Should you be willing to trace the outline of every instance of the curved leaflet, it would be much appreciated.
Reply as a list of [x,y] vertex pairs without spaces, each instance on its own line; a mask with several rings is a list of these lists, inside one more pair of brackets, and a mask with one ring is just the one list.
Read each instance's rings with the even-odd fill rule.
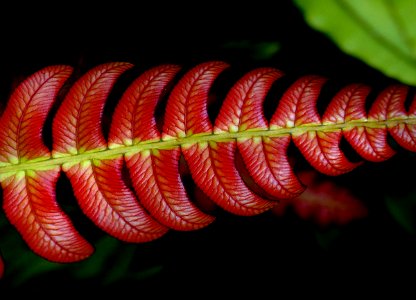
[[[51,261],[66,262],[78,261],[87,257],[93,252],[92,247],[79,234],[73,226],[69,219],[59,207],[56,201],[55,186],[62,166],[54,165],[35,168],[28,168],[14,172],[3,172],[0,177],[4,196],[3,207],[8,218],[21,234],[23,238],[33,251]],[[61,66],[51,66],[36,73],[21,83],[12,95],[0,123],[0,159],[4,167],[18,166],[25,162],[45,160],[50,159],[50,152],[42,141],[42,126],[59,90],[70,75],[72,71],[71,67]]]
[[[178,146],[171,149],[151,149],[135,153],[126,153],[125,158],[132,180],[134,188],[141,202],[145,207],[161,224],[177,230],[194,230],[205,226],[213,221],[213,217],[206,215],[196,208],[189,200],[179,174],[178,165],[180,150]],[[179,70],[178,66],[160,66],[145,73],[134,82],[126,92],[122,98],[115,116],[110,133],[110,141],[120,141],[120,136],[115,133],[124,131],[121,135],[124,144],[135,144],[145,141],[159,141],[161,137],[156,125],[156,121],[153,113],[163,90]],[[179,113],[175,109],[174,113]]]
[[[112,235],[122,240],[130,242],[142,242],[152,240],[164,234],[166,229],[153,220],[142,208],[133,194],[122,180],[122,157],[118,155],[110,159],[87,159],[74,163],[70,160],[62,166],[68,176],[74,189],[74,193],[84,213],[98,226]],[[82,153],[99,151],[108,147],[101,130],[101,118],[106,99],[117,78],[124,72],[133,66],[127,63],[112,63],[99,66],[91,70],[78,80],[69,92],[55,118],[53,124],[54,150],[53,157],[60,157]]]

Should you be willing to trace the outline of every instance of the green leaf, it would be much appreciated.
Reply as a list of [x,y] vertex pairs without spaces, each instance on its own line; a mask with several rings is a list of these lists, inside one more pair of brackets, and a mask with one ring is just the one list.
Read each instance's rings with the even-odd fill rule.
[[121,244],[118,240],[114,238],[109,236],[105,236],[100,239],[96,244],[96,252],[90,257],[82,262],[76,263],[77,267],[73,269],[73,274],[75,278],[80,279],[86,279],[95,277],[102,273],[106,266],[106,262],[108,262],[110,258],[118,249]]
[[381,71],[386,75],[397,79],[405,84],[416,85],[416,17],[416,6],[413,0],[371,0],[367,1],[357,0],[293,0],[303,12],[306,20],[310,26],[326,34],[345,52],[360,59],[369,65]]

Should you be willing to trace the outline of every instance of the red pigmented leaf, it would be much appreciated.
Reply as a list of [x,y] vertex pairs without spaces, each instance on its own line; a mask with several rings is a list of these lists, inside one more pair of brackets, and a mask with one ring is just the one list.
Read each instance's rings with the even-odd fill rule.
[[[30,168],[14,173],[8,173],[2,174],[1,180],[4,196],[3,207],[7,217],[16,228],[34,252],[52,261],[63,262],[71,262],[86,258],[93,252],[93,248],[80,236],[68,218],[57,204],[55,194],[55,184],[60,172],[60,166],[34,170]],[[7,108],[1,120],[0,127],[0,156],[3,164],[17,164],[32,159],[46,159],[50,157],[50,153],[42,141],[42,126],[59,90],[73,70],[69,67],[63,66],[54,66],[39,71],[20,84],[11,97]]]
[[287,149],[291,139],[290,135],[286,135],[278,138],[262,137],[261,139],[257,138],[253,138],[246,140],[239,140],[238,145],[240,152],[244,159],[245,164],[256,183],[270,195],[280,199],[286,199],[295,197],[302,193],[304,189],[303,185],[297,179],[290,165],[287,154]]
[[[270,195],[277,198],[291,198],[300,194],[303,190],[303,188],[294,175],[287,160],[286,149],[289,144],[290,138],[288,136],[274,139],[267,137],[243,138],[237,139],[237,144],[248,170],[256,183]],[[225,131],[232,132],[241,132],[253,130],[266,130],[270,127],[263,113],[263,102],[267,94],[273,83],[283,75],[280,71],[270,68],[263,68],[254,70],[245,75],[233,88],[230,92],[225,101],[217,121],[216,128],[217,132]]]
[[[259,213],[270,208],[272,204],[256,195],[251,191],[245,185],[238,172],[234,163],[234,154],[236,150],[236,141],[214,143],[201,143],[182,146],[182,150],[191,172],[193,178],[200,188],[217,204],[223,208],[236,214],[249,215]],[[204,133],[212,133],[213,129],[208,117],[207,109],[208,93],[215,78],[228,66],[221,62],[212,62],[210,63],[202,64],[189,71],[181,80],[172,92],[168,101],[167,112],[164,128],[164,139],[169,140],[175,137],[191,137],[195,134]],[[220,113],[217,120],[225,119]],[[234,95],[229,95],[226,99],[231,99]],[[232,100],[225,100],[225,104]]]
[[141,152],[132,156],[126,156],[127,167],[129,168],[135,190],[141,201],[146,208],[158,221],[167,226],[176,230],[195,230],[209,225],[215,218],[202,212],[189,200],[179,174],[178,169],[178,164],[180,152],[179,146],[177,148],[169,150],[153,150]]
[[[365,110],[365,102],[370,90],[368,87],[361,85],[350,85],[341,90],[334,98],[328,107],[323,119],[324,123],[329,124],[349,122],[353,123],[357,122],[356,126],[350,126],[343,129],[343,134],[346,139],[357,152],[366,160],[377,162],[385,160],[391,157],[395,152],[387,145],[387,132],[385,128],[373,128],[360,125],[366,122],[378,119],[383,120],[383,110],[379,107],[384,106],[386,110],[386,100],[388,103],[391,96],[385,92],[380,94],[371,108],[369,117],[368,119]],[[337,118],[333,117],[336,112]]]
[[343,88],[335,95],[330,103],[327,108],[323,116],[323,124],[341,124],[347,122],[359,121],[364,122],[367,120],[365,109],[365,100],[370,92],[370,88],[364,85],[360,84],[353,84]]
[[[391,101],[387,103],[382,103],[386,106],[384,109],[385,116],[380,116],[385,120],[393,119],[398,120],[403,120],[413,115],[414,117],[415,105],[411,107],[408,115],[405,109],[405,102],[408,91],[408,87],[399,85],[397,86],[393,86],[388,89],[386,93],[391,94],[391,98],[385,97]],[[401,146],[411,151],[416,151],[416,127],[414,124],[400,124],[388,127],[389,132],[392,136],[399,144]],[[416,102],[416,101],[413,101],[413,105]]]
[[[295,82],[285,93],[279,104],[278,108],[272,118],[271,123],[272,128],[281,127],[290,128],[315,125],[322,125],[321,120],[316,108],[316,102],[322,87],[326,80],[320,77],[313,76],[304,77]],[[341,129],[330,132],[310,130],[304,133],[292,133],[293,140],[295,144],[312,166],[321,172],[330,175],[339,175],[350,171],[359,165],[358,163],[353,163],[348,160],[340,149],[339,145],[342,135]]]
[[82,163],[69,167],[64,166],[63,169],[68,176],[74,188],[75,195],[83,211],[101,228],[113,236],[121,240],[129,242],[145,242],[158,238],[167,232],[167,228],[158,224],[141,207],[133,193],[128,189],[122,178],[123,157],[119,157],[111,160],[89,160]]
[[112,87],[119,76],[124,72],[133,66],[128,63],[110,63],[95,67],[83,76],[74,84],[65,98],[54,119],[53,126],[53,156],[58,157],[83,153],[89,151],[96,151],[105,149],[107,145],[101,129],[101,119],[104,107],[105,101]]
[[287,150],[291,140],[315,169],[329,175],[344,174],[360,164],[349,162],[339,147],[343,136],[364,159],[375,161],[385,160],[395,154],[386,141],[389,133],[399,144],[412,151],[416,151],[416,99],[406,114],[404,106],[408,88],[396,85],[388,88],[379,95],[367,114],[364,105],[370,89],[362,85],[350,85],[335,95],[321,119],[315,105],[326,79],[315,76],[304,77],[295,82],[284,94],[268,125],[263,113],[263,102],[274,82],[283,74],[274,68],[257,68],[236,82],[227,95],[213,127],[206,110],[212,84],[229,65],[222,62],[206,62],[188,71],[178,82],[168,96],[162,132],[158,130],[155,113],[158,101],[165,96],[179,69],[176,65],[164,65],[151,69],[134,80],[119,101],[114,114],[107,143],[101,128],[101,119],[106,99],[119,76],[133,66],[127,63],[108,63],[96,67],[77,80],[66,96],[53,122],[53,156],[42,142],[42,127],[58,91],[71,72],[71,68],[62,66],[49,67],[36,73],[20,85],[12,95],[0,124],[0,179],[4,192],[4,208],[8,218],[35,252],[50,260],[64,262],[77,261],[90,255],[93,249],[78,233],[56,203],[55,185],[62,168],[69,177],[81,209],[99,227],[119,239],[130,242],[146,242],[160,237],[170,228],[178,230],[193,230],[209,225],[215,218],[203,212],[189,199],[181,177],[191,175],[198,187],[188,189],[197,195],[196,203],[213,213],[215,205],[238,215],[255,215],[274,207],[277,199],[291,204],[302,217],[315,217],[320,224],[343,223],[366,214],[364,208],[346,191],[329,183],[321,182],[308,175],[302,180],[310,187],[303,193],[304,185],[299,182],[289,161]]
[[226,63],[220,62],[207,62],[199,65],[186,73],[177,84],[170,95],[166,109],[162,136],[164,140],[189,136],[201,133],[212,133],[212,125],[209,119],[207,109],[207,105],[210,87],[219,74],[229,67]]
[[92,247],[80,236],[71,224],[69,219],[61,210],[57,204],[55,196],[55,185],[61,169],[57,166],[56,168],[44,171],[28,171],[13,175],[2,181],[2,185],[4,194],[4,209],[7,216],[11,223],[15,226],[34,252],[52,261],[59,262],[71,262],[80,260],[89,256],[93,251]]
[[42,137],[42,128],[48,113],[60,88],[72,72],[72,68],[67,66],[51,66],[35,73],[18,86],[11,96],[5,111],[0,121],[0,165],[15,164],[33,159],[46,159],[50,157],[49,149],[43,144]]
[[[126,154],[125,159],[130,172],[134,188],[143,206],[151,213],[153,217],[166,226],[178,230],[194,230],[208,225],[213,221],[213,217],[203,213],[189,200],[179,174],[178,164],[180,152],[180,148],[176,147],[169,150],[153,150],[145,151],[132,155]],[[112,147],[116,148],[121,142],[125,145],[133,145],[145,140],[160,140],[161,135],[157,129],[155,117],[153,113],[163,91],[179,70],[177,66],[167,65],[150,70],[138,78],[129,88],[123,96],[118,107],[110,133],[109,139]]]
[[196,182],[204,183],[200,188],[218,205],[228,211],[238,215],[251,215],[258,214],[273,207],[273,203],[261,198],[255,194],[246,186],[239,173],[234,163],[234,158],[236,147],[236,143],[219,143],[211,142],[209,143],[200,143],[186,148],[188,158],[193,159],[189,163],[192,175]]
[[[68,176],[74,189],[74,192],[83,211],[95,224],[110,234],[122,240],[133,242],[142,242],[152,240],[164,234],[168,230],[156,222],[146,213],[122,179],[122,158],[116,158],[103,160],[86,159],[79,163],[68,163],[63,165],[63,169]],[[69,92],[57,114],[53,124],[54,146],[54,155],[58,157],[91,151],[104,150],[107,146],[101,130],[101,117],[106,99],[117,78],[125,71],[131,68],[132,64],[122,63],[112,63],[99,66],[91,70],[76,82]]]
[[154,113],[158,102],[161,96],[180,68],[174,65],[164,65],[149,70],[144,73],[135,80],[124,93],[117,106],[113,117],[113,121],[110,128],[109,139],[109,148],[134,145],[144,141],[159,140],[161,135],[158,130]]

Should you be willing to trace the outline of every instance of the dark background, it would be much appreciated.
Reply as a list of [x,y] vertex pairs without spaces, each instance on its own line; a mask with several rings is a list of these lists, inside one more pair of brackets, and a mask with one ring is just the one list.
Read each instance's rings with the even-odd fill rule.
[[[113,240],[102,245],[112,245],[104,259],[93,264],[98,271],[81,274],[75,269],[83,265],[77,264],[53,271],[36,273],[16,285],[19,271],[33,266],[30,260],[16,268],[17,261],[6,261],[6,273],[0,287],[43,292],[48,289],[58,288],[62,291],[73,292],[79,287],[103,290],[134,291],[137,297],[144,293],[192,296],[191,287],[199,293],[217,295],[226,292],[235,295],[250,293],[271,294],[274,299],[284,292],[296,294],[306,291],[316,295],[350,292],[363,287],[381,289],[392,287],[400,291],[410,286],[409,282],[414,278],[416,264],[415,255],[416,245],[415,236],[400,225],[385,205],[385,197],[401,198],[415,193],[414,174],[416,163],[414,156],[397,147],[398,154],[389,161],[377,164],[367,163],[350,173],[333,179],[337,183],[350,189],[369,209],[369,216],[344,226],[321,227],[310,220],[303,220],[290,210],[282,218],[269,213],[247,218],[235,216],[220,210],[214,210],[217,220],[207,228],[194,232],[171,232],[159,240],[142,245],[129,245]],[[50,64],[69,64],[81,73],[98,64],[113,61],[129,61],[140,71],[164,63],[180,64],[187,68],[208,60],[225,60],[241,75],[255,67],[268,66],[282,69],[291,79],[307,74],[317,74],[330,78],[336,88],[348,83],[361,82],[371,85],[375,92],[395,81],[342,52],[324,35],[311,29],[304,21],[301,13],[291,1],[257,2],[226,7],[224,3],[202,2],[191,6],[184,3],[161,3],[147,4],[117,1],[111,4],[99,3],[92,7],[66,1],[61,7],[20,4],[3,10],[1,33],[2,57],[0,61],[0,94],[3,108],[12,87],[23,78]],[[74,218],[75,223],[94,245],[106,236],[83,218],[71,193],[69,184],[63,176],[58,185],[58,194]],[[110,272],[115,272],[126,251],[132,256],[125,274],[120,275],[117,280],[106,283]],[[273,56],[257,55],[262,44],[279,42],[279,51]],[[14,249],[12,244],[0,249],[6,259]],[[29,250],[20,241],[16,242],[24,257]],[[15,230],[7,223],[1,232]],[[299,166],[308,165],[300,158]]]

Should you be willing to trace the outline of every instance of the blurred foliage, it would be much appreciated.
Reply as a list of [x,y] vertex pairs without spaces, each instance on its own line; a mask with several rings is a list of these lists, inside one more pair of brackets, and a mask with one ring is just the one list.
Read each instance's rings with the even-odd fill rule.
[[[81,262],[66,264],[56,263],[48,261],[30,251],[18,233],[7,221],[4,214],[0,213],[0,249],[4,249],[3,256],[6,266],[5,273],[5,277],[0,283],[0,290],[5,287],[18,289],[24,286],[29,287],[34,284],[33,280],[37,278],[52,278],[54,277],[61,278],[64,273],[69,286],[75,280],[81,282],[86,286],[93,284],[101,286],[106,286],[117,285],[120,281],[131,279],[134,281],[144,280],[156,275],[160,272],[162,267],[156,264],[149,266],[143,266],[139,269],[133,263],[138,245],[124,243],[107,235],[98,237],[94,245],[96,250],[92,256]],[[39,284],[39,289],[43,289],[44,285]],[[66,286],[65,282],[60,284]]]
[[415,19],[416,7],[414,0],[371,0],[367,1],[357,0],[295,0],[295,2],[303,11],[306,19],[311,26],[328,35],[343,51],[364,61],[369,65],[406,84],[416,85],[416,23]]
[[248,56],[251,56],[255,60],[267,60],[271,58],[276,55],[280,48],[280,44],[276,41],[269,41],[257,42],[249,40],[240,40],[236,41],[230,41],[225,43],[224,46],[225,49],[237,50],[241,52],[247,51]]
[[405,230],[411,234],[416,234],[416,191],[415,193],[411,193],[403,197],[397,197],[385,196],[385,202],[387,207],[392,216]]

